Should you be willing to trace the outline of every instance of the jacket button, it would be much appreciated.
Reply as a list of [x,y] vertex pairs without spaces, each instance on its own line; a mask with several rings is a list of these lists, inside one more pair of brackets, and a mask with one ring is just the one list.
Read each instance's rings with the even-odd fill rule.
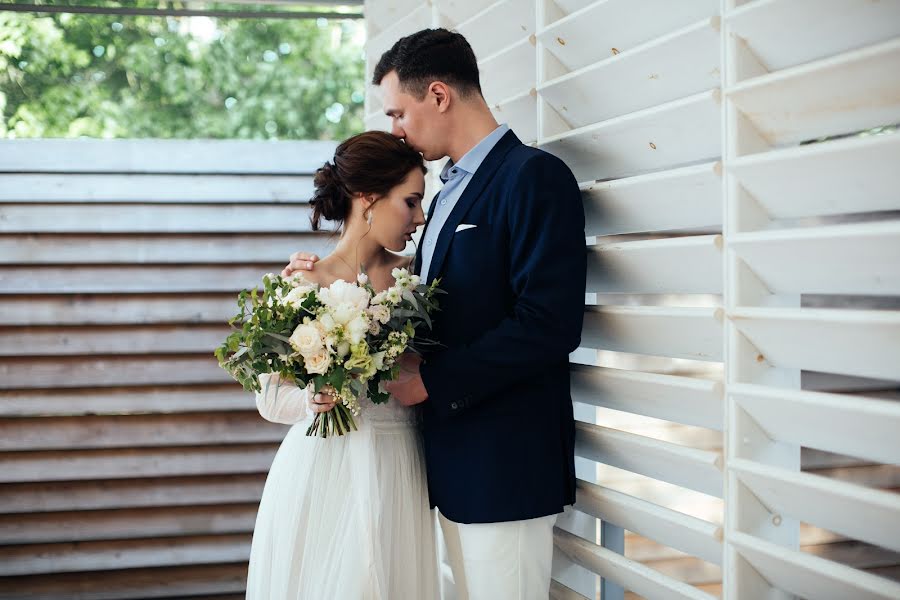
[[450,406],[451,408],[451,409],[455,410],[458,409],[458,405],[456,402],[452,402]]

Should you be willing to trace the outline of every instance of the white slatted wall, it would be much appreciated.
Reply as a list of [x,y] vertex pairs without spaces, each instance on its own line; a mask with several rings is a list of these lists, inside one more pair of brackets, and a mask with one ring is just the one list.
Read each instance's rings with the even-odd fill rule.
[[310,172],[332,154],[333,143],[82,140],[0,140],[0,598],[243,598],[252,528],[266,473],[286,428],[267,423],[258,416],[252,399],[219,368],[211,353],[227,333],[226,320],[236,312],[236,291],[257,284],[263,272],[280,270],[289,254],[300,247],[322,252],[327,238],[309,233]]
[[[485,96],[500,122],[508,122],[521,139],[564,158],[582,183],[590,257],[582,348],[572,355],[573,392],[578,422],[579,503],[559,524],[552,596],[558,598],[631,597],[662,598],[900,598],[900,466],[900,394],[900,136],[889,127],[878,135],[849,135],[900,121],[900,2],[852,0],[639,0],[446,0],[393,2],[367,1],[368,73],[396,38],[428,26],[448,26],[466,35],[478,56]],[[376,91],[367,95],[367,127],[388,129]]]

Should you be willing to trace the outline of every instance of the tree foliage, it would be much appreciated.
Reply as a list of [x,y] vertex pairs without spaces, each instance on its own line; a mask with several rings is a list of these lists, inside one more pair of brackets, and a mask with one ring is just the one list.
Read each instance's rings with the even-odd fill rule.
[[0,12],[0,137],[201,138],[282,139],[342,139],[362,130],[364,90],[363,23],[352,20],[211,19],[194,17],[125,16],[70,14],[39,15]]

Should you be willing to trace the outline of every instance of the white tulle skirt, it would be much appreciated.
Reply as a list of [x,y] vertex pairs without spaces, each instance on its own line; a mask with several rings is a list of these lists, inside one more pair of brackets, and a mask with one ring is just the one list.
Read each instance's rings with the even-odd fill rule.
[[247,589],[248,600],[407,600],[429,600],[439,598],[434,515],[429,509],[424,465],[418,431],[408,419],[398,418],[396,407],[370,407],[357,420],[360,430],[347,435],[325,439],[305,436],[309,418],[291,427],[272,464],[261,498],[252,542]]

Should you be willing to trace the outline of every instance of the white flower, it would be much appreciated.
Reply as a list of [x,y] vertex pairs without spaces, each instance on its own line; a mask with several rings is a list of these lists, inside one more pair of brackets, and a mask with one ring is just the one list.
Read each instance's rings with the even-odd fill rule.
[[324,312],[319,315],[317,320],[321,325],[325,332],[330,332],[336,328],[337,324],[332,316],[328,312]]
[[350,341],[343,341],[338,344],[337,349],[337,353],[340,358],[342,358],[348,355],[350,351]]
[[372,319],[382,324],[386,324],[391,318],[391,311],[387,306],[380,304],[371,306],[368,310],[368,312]]
[[362,341],[368,329],[368,321],[361,315],[356,317],[347,324],[347,333],[352,344],[357,344]]
[[382,370],[384,366],[385,352],[380,352],[372,354],[372,359],[375,366],[377,370]]
[[332,308],[331,315],[335,322],[340,325],[346,325],[355,318],[361,314],[361,311],[366,307],[359,308],[348,302],[344,302]]
[[[288,294],[281,299],[281,303],[284,305],[291,306],[298,309],[302,303],[306,298],[315,288],[314,286],[304,285],[300,285],[291,289]],[[279,289],[279,296],[281,290]]]
[[402,294],[401,290],[397,287],[393,287],[388,290],[386,296],[389,303],[396,304],[400,302]]
[[376,293],[372,299],[371,304],[373,305],[380,304],[384,303],[387,297],[387,290]]
[[307,319],[304,323],[298,326],[290,337],[290,342],[293,348],[306,358],[323,350],[323,341],[319,330],[312,324]]
[[368,332],[373,335],[378,335],[381,330],[381,325],[376,319],[372,319],[369,324]]
[[359,273],[357,276],[357,283],[361,286],[365,285],[369,280],[368,276],[364,273]]
[[420,285],[421,281],[420,277],[417,275],[412,275],[409,280],[410,284],[410,287],[413,289],[418,286]]
[[308,373],[313,374],[325,374],[331,366],[332,360],[331,355],[326,350],[322,349],[320,352],[304,357],[305,361],[305,366]]
[[326,305],[330,307],[336,307],[342,304],[347,303],[359,310],[365,309],[369,303],[369,293],[364,289],[354,284],[348,283],[342,280],[337,280],[327,288],[322,288],[318,294],[318,298]]

